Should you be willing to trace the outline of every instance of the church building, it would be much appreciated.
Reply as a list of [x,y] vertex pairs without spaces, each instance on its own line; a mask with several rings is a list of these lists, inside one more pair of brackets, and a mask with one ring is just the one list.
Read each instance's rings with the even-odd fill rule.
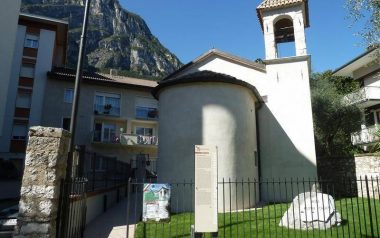
[[[265,60],[255,62],[213,49],[187,64],[161,81],[153,91],[155,98],[159,100],[159,131],[160,143],[158,149],[159,162],[158,167],[158,181],[173,182],[194,179],[194,145],[205,145],[217,147],[218,168],[218,181],[230,178],[234,180],[267,178],[272,179],[298,177],[312,178],[317,176],[316,159],[309,80],[311,59],[307,52],[305,30],[309,25],[308,0],[265,0],[256,8],[265,41]],[[278,50],[283,43],[292,43],[295,47],[294,55],[290,57],[280,57]]]

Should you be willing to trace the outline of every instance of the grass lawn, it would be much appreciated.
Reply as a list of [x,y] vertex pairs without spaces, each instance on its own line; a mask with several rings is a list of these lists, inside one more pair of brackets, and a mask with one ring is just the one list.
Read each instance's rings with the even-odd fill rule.
[[[279,204],[266,206],[261,209],[235,213],[218,214],[219,233],[219,237],[271,237],[275,238],[280,237],[311,237],[380,237],[380,201],[371,199],[372,219],[374,226],[374,236],[371,235],[371,231],[369,211],[368,200],[364,198],[349,198],[336,200],[336,206],[342,217],[343,221],[341,226],[323,230],[313,229],[315,230],[302,231],[290,229],[278,226],[282,216],[290,204]],[[194,222],[194,213],[183,213],[181,214],[172,214],[170,222],[155,223],[151,222],[138,224],[135,233],[135,238],[152,237],[152,238],[177,237],[190,237],[190,227]]]

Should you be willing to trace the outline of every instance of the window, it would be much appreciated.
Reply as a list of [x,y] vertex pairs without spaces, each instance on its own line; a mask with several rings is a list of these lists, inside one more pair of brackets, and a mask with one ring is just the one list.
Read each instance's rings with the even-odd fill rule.
[[136,107],[136,117],[140,119],[157,119],[158,117],[158,110],[155,108],[140,107]]
[[69,89],[65,89],[64,94],[64,102],[67,103],[71,103],[73,102],[74,90],[71,88],[67,88]]
[[70,130],[70,126],[71,120],[70,118],[63,118],[62,123],[62,128],[68,131]]
[[153,136],[153,128],[137,127],[135,129],[135,133],[136,135],[149,136]]
[[15,140],[26,140],[27,136],[27,124],[14,124],[13,126],[12,135],[12,139]]
[[35,69],[35,65],[33,64],[28,64],[24,63],[26,64],[22,64],[20,72],[20,76],[23,77],[30,78],[34,78]]
[[139,97],[137,98],[136,99],[136,118],[141,119],[157,119],[158,117],[158,109],[157,111],[158,106],[158,102],[156,100],[149,98],[145,98]]
[[30,108],[31,102],[31,94],[29,93],[20,93],[20,91],[17,95],[16,103],[16,107],[21,108]]
[[116,143],[120,140],[119,139],[116,133],[116,126],[115,124],[107,123],[95,123],[94,137],[93,138],[94,142]]
[[120,95],[116,94],[100,93],[96,93],[94,107],[94,113],[97,114],[102,114],[115,116],[119,116],[120,114]]
[[24,47],[31,48],[36,48],[34,49],[38,48],[39,37],[37,35],[33,35],[27,34],[25,38]]

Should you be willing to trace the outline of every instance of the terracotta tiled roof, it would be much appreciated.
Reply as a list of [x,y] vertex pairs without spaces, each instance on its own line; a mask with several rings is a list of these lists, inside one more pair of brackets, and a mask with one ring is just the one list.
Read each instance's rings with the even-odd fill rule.
[[154,87],[158,85],[159,84],[155,81],[151,80],[141,79],[129,77],[113,75],[108,74],[98,73],[99,75],[103,76],[120,83],[130,84],[144,86],[150,87]]
[[[83,72],[82,79],[87,83],[96,83],[109,84],[117,86],[126,86],[150,88],[153,88],[159,84],[155,81],[128,77],[120,76],[116,76],[112,75],[93,72]],[[76,71],[73,69],[61,67],[55,67],[52,71],[48,72],[48,77],[53,79],[60,80],[74,80]]]
[[273,9],[283,7],[290,6],[303,3],[305,4],[305,26],[308,27],[309,27],[309,17],[308,0],[263,0],[263,2],[256,8],[258,17],[262,28],[263,28],[263,21],[262,12],[269,9]]
[[260,9],[275,8],[283,6],[291,5],[297,3],[305,2],[305,0],[265,0],[256,8]]

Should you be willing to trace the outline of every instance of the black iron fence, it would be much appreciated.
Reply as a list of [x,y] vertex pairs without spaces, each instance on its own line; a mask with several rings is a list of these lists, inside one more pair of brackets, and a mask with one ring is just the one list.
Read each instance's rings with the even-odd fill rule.
[[83,237],[84,230],[86,221],[86,202],[87,180],[86,178],[73,178],[73,179],[62,181],[61,186],[61,195],[60,206],[58,211],[57,226],[57,237],[64,238],[76,238]]
[[[153,179],[157,177],[157,164],[158,158],[152,158],[148,156],[150,155],[141,155],[145,157],[144,158],[143,160],[140,155],[139,155],[137,159],[132,159],[131,162],[131,167],[133,171],[137,170],[140,166],[141,167],[144,169],[145,169],[145,173],[146,179]],[[132,177],[136,179],[136,176],[133,172]]]
[[[358,177],[360,178],[342,178],[338,181],[331,181],[327,180],[290,178],[284,179],[224,179],[218,183],[217,191],[218,195],[218,233],[219,237],[332,237],[380,237],[380,187],[379,178]],[[191,226],[195,223],[194,206],[194,184],[191,180],[177,183],[170,183],[171,188],[170,209],[170,220],[159,222],[152,221],[142,222],[142,215],[143,185],[150,181],[144,182],[130,181],[127,214],[127,237],[191,237]],[[209,237],[208,233],[205,237]]]
[[115,157],[111,157],[102,155],[97,153],[85,151],[82,155],[79,162],[80,166],[77,166],[82,170],[81,174],[88,179],[88,191],[94,191],[107,188],[114,187],[120,185],[125,185],[131,175],[131,167],[129,163],[124,162],[120,161]]

